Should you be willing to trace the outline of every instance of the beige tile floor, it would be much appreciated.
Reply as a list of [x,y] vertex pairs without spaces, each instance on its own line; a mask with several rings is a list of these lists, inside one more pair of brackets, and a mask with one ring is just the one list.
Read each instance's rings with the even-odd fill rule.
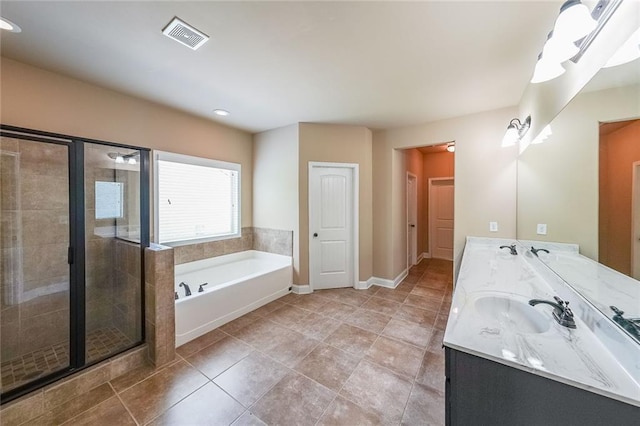
[[375,287],[367,290],[344,289],[319,291],[309,295],[288,295],[180,347],[175,361],[159,369],[144,367],[124,375],[54,409],[29,424],[116,425],[350,425],[444,425],[444,355],[441,345],[450,305],[452,282],[452,263],[438,260],[425,260],[411,269],[406,279],[395,289]]

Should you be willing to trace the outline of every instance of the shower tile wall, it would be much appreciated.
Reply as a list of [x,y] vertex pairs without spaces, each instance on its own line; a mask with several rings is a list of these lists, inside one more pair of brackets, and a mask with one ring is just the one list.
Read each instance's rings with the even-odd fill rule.
[[142,330],[140,306],[141,292],[141,268],[140,264],[141,250],[139,245],[134,243],[122,240],[115,240],[116,273],[114,284],[114,293],[118,296],[114,299],[112,307],[113,321],[116,328],[122,332],[127,338],[131,342],[138,340]]
[[[68,340],[69,304],[69,270],[67,262],[67,249],[69,242],[68,154],[65,146],[32,142],[2,137],[0,141],[1,157],[1,194],[0,198],[2,259],[2,274],[0,286],[1,349],[0,358],[3,364],[38,351],[51,349],[55,345]],[[41,361],[40,367],[47,368],[46,362]],[[64,366],[67,361],[63,359],[59,362]]]

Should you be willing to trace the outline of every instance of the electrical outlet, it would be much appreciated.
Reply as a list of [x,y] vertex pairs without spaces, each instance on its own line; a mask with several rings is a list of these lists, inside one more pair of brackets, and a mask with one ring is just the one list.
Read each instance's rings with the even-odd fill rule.
[[546,235],[547,233],[547,224],[537,224],[537,234],[540,235]]
[[490,222],[489,225],[489,231],[492,232],[497,232],[498,230],[498,223],[496,222]]

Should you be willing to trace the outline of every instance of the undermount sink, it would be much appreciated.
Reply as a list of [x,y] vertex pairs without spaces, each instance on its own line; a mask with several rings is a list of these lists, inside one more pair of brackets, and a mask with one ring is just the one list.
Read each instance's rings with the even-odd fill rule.
[[551,317],[548,318],[525,301],[509,297],[494,295],[490,295],[477,298],[474,304],[475,309],[486,318],[511,330],[526,333],[544,333],[549,329],[551,322]]

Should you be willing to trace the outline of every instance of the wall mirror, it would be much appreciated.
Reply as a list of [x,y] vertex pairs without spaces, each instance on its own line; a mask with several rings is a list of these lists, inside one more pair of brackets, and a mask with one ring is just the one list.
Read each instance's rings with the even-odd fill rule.
[[[540,256],[541,260],[608,317],[618,322],[612,306],[624,312],[624,318],[640,318],[640,213],[640,58],[626,64],[600,70],[593,78],[550,123],[552,134],[542,143],[530,145],[518,158],[517,206],[517,238],[523,240],[570,243],[579,245],[580,254],[603,264],[619,273],[609,270],[589,271],[587,264],[577,273],[557,256]],[[589,274],[605,284],[597,287],[590,285],[585,277]],[[640,335],[628,331],[640,344]],[[640,331],[640,319],[637,323]]]

